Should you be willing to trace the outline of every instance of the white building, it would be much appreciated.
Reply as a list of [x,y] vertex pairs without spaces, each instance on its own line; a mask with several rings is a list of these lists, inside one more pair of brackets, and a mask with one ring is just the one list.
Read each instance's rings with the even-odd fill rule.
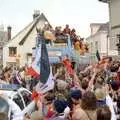
[[117,51],[115,50],[110,50],[110,46],[109,33],[109,23],[104,23],[106,24],[98,23],[100,24],[96,23],[92,23],[94,24],[90,24],[91,31],[91,35],[86,39],[89,45],[90,51],[92,54],[95,54],[97,50],[98,50],[101,56],[105,56],[107,55],[112,56],[117,55]]
[[11,31],[12,27],[10,26],[7,27],[7,30],[4,30],[4,26],[2,23],[0,26],[0,65],[4,64],[3,63],[3,47],[9,40],[10,42],[11,36]]
[[108,3],[109,8],[109,12],[110,24],[110,49],[114,50],[118,50],[119,52],[119,56],[120,54],[120,14],[119,16],[120,8],[120,0],[98,0],[105,3]]
[[33,21],[29,24],[15,36],[5,45],[4,44],[3,51],[3,66],[10,65],[24,66],[26,64],[30,64],[32,60],[32,48],[35,47],[37,33],[36,28],[41,28],[41,30],[44,26],[46,22],[50,25],[48,21],[42,12],[40,15],[39,11],[35,11],[34,15],[33,16]]

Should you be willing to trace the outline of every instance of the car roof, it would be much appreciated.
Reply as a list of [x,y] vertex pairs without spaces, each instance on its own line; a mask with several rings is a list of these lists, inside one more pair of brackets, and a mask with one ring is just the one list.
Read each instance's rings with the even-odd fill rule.
[[0,94],[2,94],[10,98],[16,94],[18,92],[14,91],[2,90],[0,90]]

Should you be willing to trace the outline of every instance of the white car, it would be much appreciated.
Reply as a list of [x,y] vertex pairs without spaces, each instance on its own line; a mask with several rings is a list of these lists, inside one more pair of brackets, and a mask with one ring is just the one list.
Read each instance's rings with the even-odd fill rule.
[[8,114],[9,120],[23,120],[23,118],[26,113],[31,114],[31,112],[33,112],[35,108],[35,103],[36,102],[32,101],[31,97],[32,93],[28,90],[24,88],[20,88],[16,90],[1,90],[1,87],[0,90],[0,94],[4,96],[4,97],[8,103],[10,108],[9,111],[9,116]]

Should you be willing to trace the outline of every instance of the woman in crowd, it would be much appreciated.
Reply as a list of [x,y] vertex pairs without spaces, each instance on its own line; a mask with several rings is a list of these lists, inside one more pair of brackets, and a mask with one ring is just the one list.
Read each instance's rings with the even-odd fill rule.
[[99,107],[97,110],[97,119],[95,120],[111,120],[111,112],[108,106],[101,106],[103,107]]

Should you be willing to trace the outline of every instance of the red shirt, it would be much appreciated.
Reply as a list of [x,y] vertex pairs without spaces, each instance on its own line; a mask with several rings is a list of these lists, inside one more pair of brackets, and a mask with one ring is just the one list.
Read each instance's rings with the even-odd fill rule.
[[65,28],[63,31],[64,34],[70,34],[71,30],[69,28]]
[[66,68],[68,73],[72,75],[74,74],[74,70],[72,69],[72,65],[69,59],[65,59],[67,60],[63,60],[63,64],[64,64]]

